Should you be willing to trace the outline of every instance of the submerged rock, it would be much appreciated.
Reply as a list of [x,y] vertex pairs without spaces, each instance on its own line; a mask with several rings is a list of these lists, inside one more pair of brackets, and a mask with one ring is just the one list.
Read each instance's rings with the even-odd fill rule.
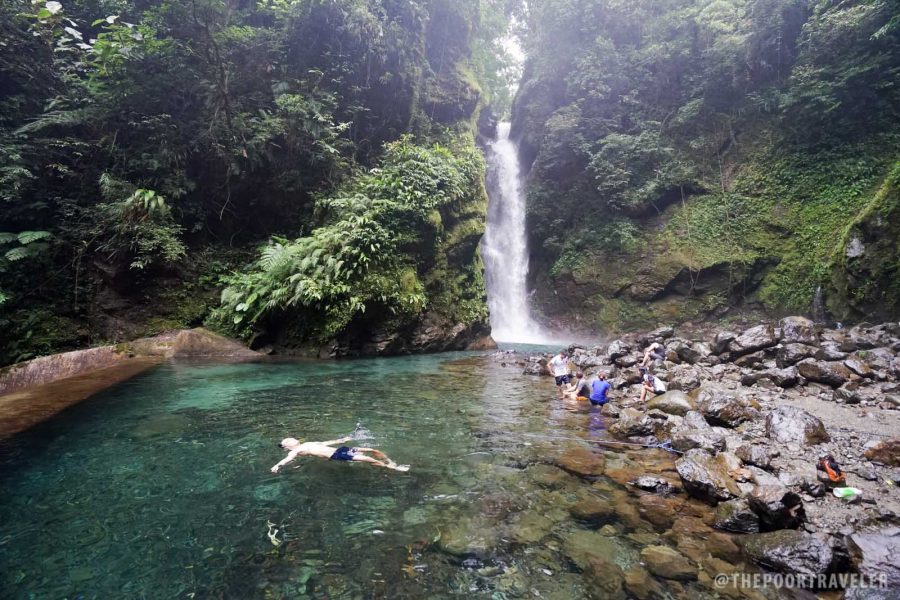
[[820,538],[806,532],[788,529],[778,531],[748,535],[744,542],[744,550],[754,561],[761,565],[783,573],[813,575],[826,572],[831,563],[833,554],[831,546]]
[[576,447],[567,450],[553,461],[560,468],[576,475],[583,476],[596,476],[603,474],[605,463],[604,458],[602,454],[595,452],[590,449],[581,447]]
[[665,579],[682,580],[692,580],[697,578],[697,568],[682,554],[672,548],[667,546],[656,545],[644,548],[641,552],[641,557],[650,572]]

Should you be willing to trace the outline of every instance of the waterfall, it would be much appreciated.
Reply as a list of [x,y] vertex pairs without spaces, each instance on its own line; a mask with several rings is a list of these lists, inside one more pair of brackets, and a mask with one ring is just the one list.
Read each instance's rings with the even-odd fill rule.
[[500,123],[496,140],[489,145],[487,155],[487,183],[489,202],[486,229],[481,248],[485,269],[485,279],[493,338],[497,341],[527,343],[548,343],[548,337],[531,317],[526,282],[528,271],[528,253],[525,226],[525,202],[520,173],[517,147],[509,139],[510,123]]
[[825,310],[821,285],[817,285],[812,304],[812,313],[813,321],[818,324],[824,324],[826,319]]

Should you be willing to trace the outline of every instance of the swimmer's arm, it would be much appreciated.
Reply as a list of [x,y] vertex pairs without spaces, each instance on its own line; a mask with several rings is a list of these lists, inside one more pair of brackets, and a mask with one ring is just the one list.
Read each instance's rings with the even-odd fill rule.
[[352,436],[345,436],[347,437],[339,438],[339,439],[322,442],[325,445],[330,445],[344,443],[348,441],[352,440],[355,438]]
[[299,454],[299,450],[293,450],[282,460],[272,467],[271,470],[272,473],[278,473],[279,468],[287,464],[293,460]]

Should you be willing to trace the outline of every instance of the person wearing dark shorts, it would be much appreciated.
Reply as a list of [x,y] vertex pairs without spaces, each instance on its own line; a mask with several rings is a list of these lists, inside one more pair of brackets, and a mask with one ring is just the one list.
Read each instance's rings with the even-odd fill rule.
[[555,379],[557,390],[557,396],[561,397],[563,394],[563,385],[568,385],[570,381],[569,374],[568,360],[566,350],[561,350],[559,354],[555,356],[549,361],[548,366]]
[[323,442],[302,442],[294,438],[286,438],[280,443],[281,447],[289,451],[287,457],[272,467],[271,471],[276,474],[281,467],[287,464],[299,455],[306,456],[314,456],[338,461],[361,462],[399,471],[409,471],[409,465],[398,465],[381,451],[371,448],[341,446],[333,449],[332,445],[344,443],[354,438],[351,436]]

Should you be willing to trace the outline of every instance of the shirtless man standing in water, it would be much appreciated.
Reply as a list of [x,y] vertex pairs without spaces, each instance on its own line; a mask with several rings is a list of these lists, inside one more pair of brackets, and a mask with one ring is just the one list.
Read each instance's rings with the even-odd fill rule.
[[[352,435],[339,439],[321,442],[301,442],[294,438],[285,438],[279,445],[290,452],[286,457],[271,468],[272,473],[277,473],[281,467],[287,464],[299,455],[306,456],[314,456],[333,460],[362,462],[399,471],[409,471],[409,465],[398,465],[383,453],[373,448],[342,446],[336,449],[330,446],[337,444],[342,444],[353,439]],[[377,458],[368,456],[364,454],[371,454]]]

